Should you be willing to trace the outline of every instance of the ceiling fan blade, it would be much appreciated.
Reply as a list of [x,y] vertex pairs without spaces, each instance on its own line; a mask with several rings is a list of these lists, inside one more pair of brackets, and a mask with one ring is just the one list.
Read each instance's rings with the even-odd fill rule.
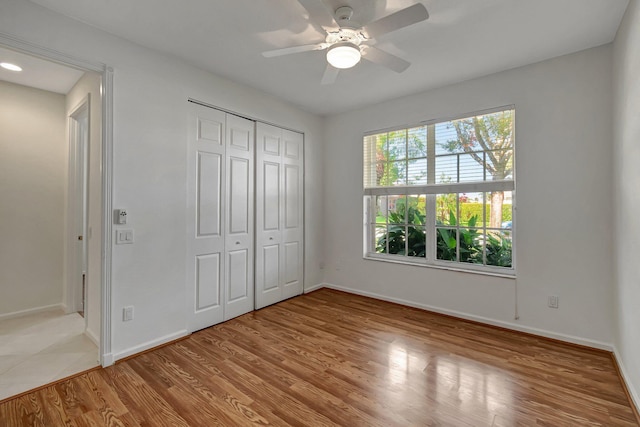
[[326,30],[334,30],[340,28],[339,24],[335,20],[331,11],[326,6],[322,0],[298,0],[298,2],[308,11],[310,20],[314,23],[321,26]]
[[292,54],[310,51],[317,50],[322,50],[326,48],[326,43],[320,43],[316,44],[304,45],[299,46],[295,46],[287,48],[278,49],[262,52],[263,57],[274,57]]
[[327,66],[323,75],[321,82],[322,85],[327,85],[332,84],[335,82],[339,72],[339,69],[335,68],[329,64],[327,64]]
[[363,58],[369,61],[386,67],[396,72],[401,73],[407,69],[411,64],[407,61],[394,55],[372,46],[367,46],[363,53]]
[[428,19],[429,15],[427,10],[421,2],[401,10],[386,16],[380,19],[370,23],[363,27],[364,32],[367,34],[368,38],[373,38],[411,25]]

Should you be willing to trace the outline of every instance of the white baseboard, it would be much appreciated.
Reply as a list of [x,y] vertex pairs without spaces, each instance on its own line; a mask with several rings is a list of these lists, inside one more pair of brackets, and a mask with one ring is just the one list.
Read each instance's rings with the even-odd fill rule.
[[172,341],[189,335],[189,333],[186,329],[159,338],[119,352],[112,355],[112,363],[118,360],[137,354]]
[[61,304],[56,304],[44,306],[23,310],[2,314],[0,314],[0,320],[4,320],[14,318],[40,313],[54,311],[63,311],[65,307]]
[[616,346],[614,346],[613,353],[620,371],[620,373],[628,391],[632,401],[635,406],[637,411],[640,412],[640,395],[636,389],[631,381],[624,364],[621,356]]
[[100,347],[100,345],[99,340],[96,334],[88,328],[86,328],[84,333],[99,349]]
[[324,283],[320,283],[320,284],[315,285],[304,289],[303,293],[306,294],[315,291],[324,287],[325,287],[325,285]]
[[458,311],[445,309],[402,299],[337,285],[325,283],[324,287],[395,303],[464,319],[526,333],[580,345],[613,352],[613,345],[611,344],[569,335],[562,334],[512,323],[474,315]]

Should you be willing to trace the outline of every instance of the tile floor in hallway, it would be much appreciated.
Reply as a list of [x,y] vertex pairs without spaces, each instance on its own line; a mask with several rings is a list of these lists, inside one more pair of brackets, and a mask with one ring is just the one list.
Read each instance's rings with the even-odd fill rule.
[[6,398],[88,369],[98,366],[98,348],[84,333],[84,319],[77,313],[65,314],[60,310],[29,315],[0,321],[0,401]]

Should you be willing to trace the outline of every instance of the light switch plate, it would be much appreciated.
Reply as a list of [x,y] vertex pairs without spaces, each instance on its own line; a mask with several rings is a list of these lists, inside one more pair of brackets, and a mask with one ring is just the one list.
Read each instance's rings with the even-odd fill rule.
[[120,245],[121,244],[132,244],[134,240],[133,230],[131,229],[119,229],[117,230],[116,231],[116,244]]

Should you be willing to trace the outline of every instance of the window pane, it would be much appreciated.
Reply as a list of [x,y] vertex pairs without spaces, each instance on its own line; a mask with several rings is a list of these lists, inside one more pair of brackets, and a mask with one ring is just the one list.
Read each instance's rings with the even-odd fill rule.
[[388,172],[387,174],[388,167],[386,162],[376,162],[376,186],[386,186],[390,185]]
[[386,224],[387,220],[387,196],[376,196],[375,199],[376,209],[375,218],[375,222],[379,224]]
[[491,179],[498,180],[509,180],[513,179],[513,149],[507,149],[505,150],[499,150],[489,151],[486,153],[487,175],[487,180]]
[[436,225],[457,225],[457,204],[458,196],[455,192],[450,194],[439,194],[436,198]]
[[436,157],[436,164],[435,179],[437,184],[446,183],[454,183],[458,182],[458,161],[456,155],[448,155],[446,156],[442,156]]
[[377,181],[379,186],[383,186],[406,185],[406,161],[402,161],[384,163],[378,163],[377,168]]
[[425,224],[426,214],[426,195],[408,195],[407,198],[407,202],[409,207],[407,217],[407,224],[416,224],[421,225]]
[[459,178],[459,182],[480,182],[484,180],[484,153],[471,153],[469,154],[461,154],[459,157],[460,167]]
[[388,196],[388,222],[392,224],[407,224],[406,215],[406,196]]
[[394,181],[390,185],[407,185],[407,164],[405,159],[400,161],[396,161],[389,164],[390,176],[394,177]]
[[473,131],[469,124],[459,123],[464,121],[459,121],[439,123],[435,125],[436,141],[436,155],[451,153],[461,153],[465,152],[465,147],[469,149],[474,149],[474,144],[471,142],[470,144],[464,145],[459,138],[457,130],[461,131],[463,136],[468,134],[468,140],[473,141],[473,138],[469,131]]
[[387,249],[386,245],[387,239],[387,226],[375,226],[375,234],[374,238],[375,244],[375,253],[387,253]]
[[463,193],[458,196],[460,211],[460,216],[459,221],[461,225],[472,227],[481,227],[484,225],[483,220],[483,193]]
[[492,230],[487,232],[486,251],[486,257],[487,265],[503,267],[512,267],[512,236],[510,230]]
[[424,258],[426,255],[426,234],[425,230],[426,210],[426,195],[409,195],[407,198],[408,211],[407,212],[407,220],[408,224],[407,229],[407,256]]
[[438,227],[436,230],[437,234],[436,245],[436,253],[437,259],[441,260],[456,261],[457,259],[457,232],[455,229]]
[[407,255],[413,257],[419,257],[423,258],[426,257],[426,236],[425,229],[424,225],[420,224],[415,224],[407,226],[408,240],[408,250]]
[[427,139],[427,126],[421,126],[423,127],[413,128],[408,130],[408,147],[407,158],[413,158],[426,157]]
[[408,169],[407,173],[408,177],[408,185],[423,185],[427,184],[427,161],[425,157],[421,159],[413,159],[408,161]]
[[406,251],[406,226],[402,225],[389,225],[387,234],[388,238],[388,242],[389,254],[394,254],[405,255]]
[[487,227],[499,229],[500,228],[512,228],[512,206],[513,192],[509,191],[495,191],[497,192],[486,193],[487,206],[486,209]]
[[399,130],[397,131],[389,132],[388,141],[388,160],[401,160],[406,159],[407,134],[406,130]]
[[373,135],[367,138],[372,138],[376,151],[376,156],[377,160],[387,160],[387,134]]
[[460,248],[459,250],[461,262],[483,264],[483,257],[482,253],[483,249],[483,237],[482,230],[471,228],[459,229],[460,234],[460,238],[459,242]]

